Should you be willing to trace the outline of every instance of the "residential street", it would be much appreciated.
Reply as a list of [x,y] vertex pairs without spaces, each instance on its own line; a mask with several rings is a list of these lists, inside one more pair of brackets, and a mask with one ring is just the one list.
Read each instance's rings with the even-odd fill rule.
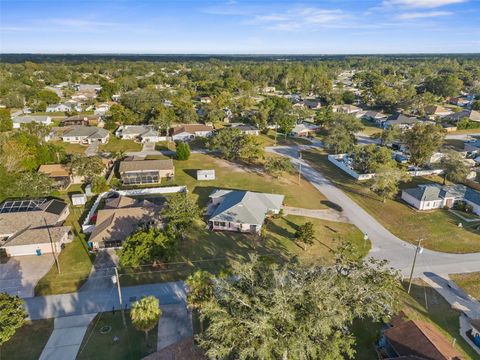
[[[415,250],[415,246],[400,239],[392,234],[375,219],[342,191],[336,187],[321,174],[315,170],[304,161],[299,159],[298,152],[302,147],[292,147],[281,146],[266,148],[267,151],[290,157],[296,168],[301,162],[302,168],[302,175],[314,186],[331,201],[339,205],[343,210],[343,214],[355,225],[368,236],[373,245],[369,256],[379,259],[387,259],[392,267],[399,269],[403,275],[409,275]],[[480,271],[480,253],[468,254],[452,254],[442,253],[425,249],[422,254],[418,256],[414,275],[419,276],[426,272],[442,274],[462,273],[476,271]]]
[[[27,311],[31,320],[50,318],[55,318],[65,316],[87,314],[91,314],[100,312],[111,311],[113,307],[118,310],[120,305],[116,286],[111,288],[89,290],[66,294],[34,297],[25,299]],[[186,290],[183,282],[172,282],[168,283],[159,283],[126,287],[122,287],[123,305],[129,308],[131,303],[139,299],[143,296],[153,295],[159,299],[161,305],[184,303],[186,302]]]

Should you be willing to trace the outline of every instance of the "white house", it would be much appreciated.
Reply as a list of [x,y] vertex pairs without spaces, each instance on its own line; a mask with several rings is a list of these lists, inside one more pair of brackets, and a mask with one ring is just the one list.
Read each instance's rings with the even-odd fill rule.
[[109,110],[111,105],[104,103],[95,106],[94,114],[97,115],[105,115]]
[[362,109],[354,105],[348,104],[345,104],[341,105],[334,105],[333,108],[333,112],[349,114],[354,114],[362,110]]
[[90,126],[76,125],[78,126],[73,126],[62,135],[61,134],[62,141],[70,143],[86,144],[99,143],[104,144],[108,143],[109,139],[109,132],[106,130],[101,128]]
[[259,130],[256,126],[240,123],[233,123],[232,125],[231,123],[231,127],[239,130],[244,134],[250,135],[257,136],[260,134],[260,128]]
[[194,139],[198,137],[210,137],[213,133],[213,127],[201,124],[186,124],[182,125],[178,125],[172,128],[172,141],[186,141]]
[[440,209],[445,207],[452,208],[456,202],[465,200],[466,194],[468,190],[466,186],[462,185],[442,186],[438,185],[420,185],[415,188],[409,188],[402,190],[401,199],[417,209],[422,211],[427,210]]
[[14,130],[20,128],[22,124],[35,123],[39,123],[47,126],[52,124],[51,117],[47,116],[42,116],[29,115],[25,116],[19,116],[12,118],[13,126]]
[[47,106],[46,110],[47,114],[49,112],[66,112],[71,111],[71,108],[65,104],[53,104]]
[[197,178],[197,180],[215,180],[215,170],[213,169],[211,170],[197,170],[196,176]]
[[157,142],[161,141],[166,140],[166,137],[161,137],[159,133],[153,126],[149,125],[122,125],[116,130],[115,135],[116,137],[127,140],[135,140],[143,142],[141,143],[150,142]]
[[273,214],[278,214],[281,210],[284,199],[283,195],[231,190],[216,190],[209,196],[210,200],[209,213],[210,213],[209,224],[210,229],[214,230],[256,233],[260,232],[266,217]]
[[318,129],[318,127],[317,126],[303,123],[299,123],[301,124],[298,124],[292,129],[291,134],[292,136],[299,137],[307,137],[315,135],[315,133]]

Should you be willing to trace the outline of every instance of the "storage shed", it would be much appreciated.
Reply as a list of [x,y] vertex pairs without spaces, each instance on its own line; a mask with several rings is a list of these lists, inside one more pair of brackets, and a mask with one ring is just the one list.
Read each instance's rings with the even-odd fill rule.
[[215,180],[215,170],[211,169],[213,170],[197,170],[197,180]]

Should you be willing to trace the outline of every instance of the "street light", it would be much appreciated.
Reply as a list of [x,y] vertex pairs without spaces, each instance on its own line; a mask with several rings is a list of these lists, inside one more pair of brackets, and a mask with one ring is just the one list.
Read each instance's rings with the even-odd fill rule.
[[409,284],[407,293],[410,294],[410,293],[412,282],[413,275],[416,262],[417,254],[422,254],[423,252],[423,247],[421,247],[421,243],[423,240],[424,239],[419,239],[417,245],[415,249],[415,252],[413,262],[409,279]]

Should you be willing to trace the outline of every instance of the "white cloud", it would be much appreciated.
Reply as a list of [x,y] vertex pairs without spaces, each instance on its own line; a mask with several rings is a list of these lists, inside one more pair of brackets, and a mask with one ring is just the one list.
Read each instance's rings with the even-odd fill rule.
[[57,25],[66,27],[71,28],[100,28],[113,27],[121,24],[111,22],[97,21],[85,19],[69,18],[61,19],[57,19],[47,19],[45,22],[49,24]]
[[382,5],[389,6],[403,6],[411,8],[435,8],[448,5],[462,3],[468,0],[384,0]]
[[396,19],[403,20],[410,20],[424,18],[428,18],[445,16],[452,15],[452,13],[451,12],[443,11],[431,11],[429,12],[411,12],[403,13],[397,16],[396,15]]
[[316,8],[295,8],[279,13],[274,13],[262,15],[254,15],[252,22],[265,25],[268,28],[273,30],[288,31],[306,28],[315,28],[337,26],[342,26],[341,22],[349,17],[349,15],[339,9],[331,10]]

